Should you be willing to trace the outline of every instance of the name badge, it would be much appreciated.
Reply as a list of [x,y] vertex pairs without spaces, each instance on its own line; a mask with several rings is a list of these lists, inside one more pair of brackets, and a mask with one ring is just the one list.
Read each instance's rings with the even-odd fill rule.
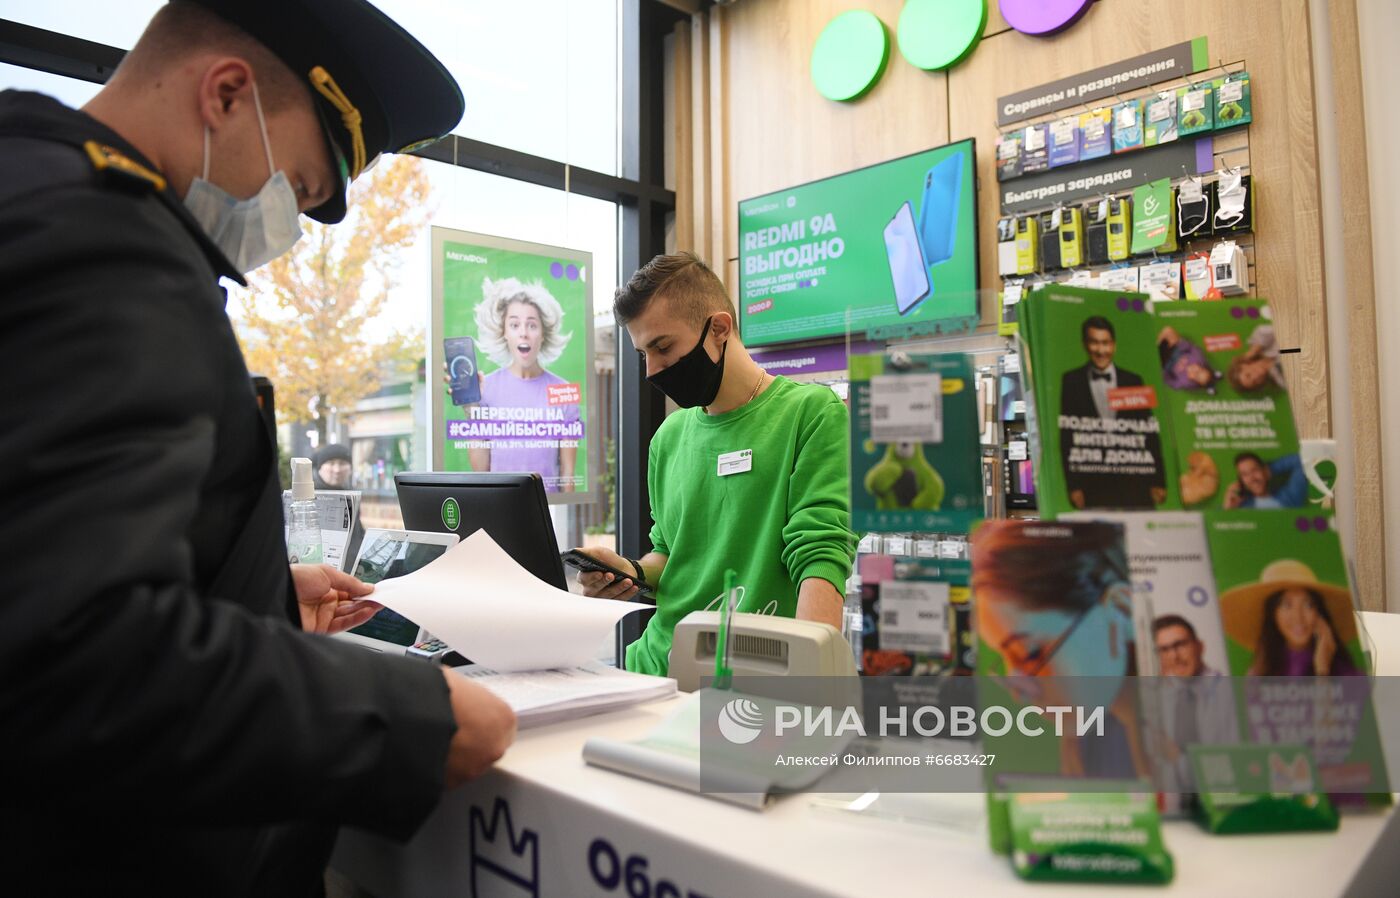
[[752,449],[747,449],[718,455],[718,476],[723,477],[738,473],[749,472],[752,468]]

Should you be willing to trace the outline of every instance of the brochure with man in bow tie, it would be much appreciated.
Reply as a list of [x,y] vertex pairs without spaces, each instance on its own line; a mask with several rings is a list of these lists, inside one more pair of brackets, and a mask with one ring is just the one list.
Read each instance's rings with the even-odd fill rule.
[[1040,509],[1046,517],[1073,510],[1118,509],[1147,511],[1180,508],[1174,454],[1164,451],[1168,425],[1150,300],[1143,294],[1106,292],[1053,285],[1037,291],[1024,301],[1022,335],[1031,364],[1026,386],[1034,398],[1041,484]]

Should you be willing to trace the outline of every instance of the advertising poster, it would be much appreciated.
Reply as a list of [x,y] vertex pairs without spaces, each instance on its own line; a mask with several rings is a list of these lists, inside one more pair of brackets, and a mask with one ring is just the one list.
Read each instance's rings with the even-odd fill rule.
[[591,501],[592,468],[590,457],[592,367],[591,254],[583,252],[434,227],[433,232],[433,327],[429,342],[429,367],[444,382],[432,414],[433,465],[436,470],[453,472],[482,471],[539,473],[551,503]]
[[966,533],[985,515],[973,366],[966,355],[905,355],[896,359],[875,353],[851,357],[851,524],[857,532],[912,532]]
[[849,331],[877,340],[968,329],[977,322],[976,212],[974,142],[969,140],[739,202],[739,310],[743,340],[750,346],[831,336]]
[[1232,675],[1246,678],[1246,734],[1256,744],[1299,744],[1310,751],[1318,766],[1323,788],[1340,804],[1369,801],[1388,802],[1386,773],[1347,567],[1336,526],[1330,515],[1286,510],[1208,511],[1205,518]]
[[1171,411],[1183,506],[1202,509],[1301,508],[1308,504],[1309,485],[1280,362],[1280,350],[1268,304],[1255,300],[1232,300],[1221,302],[1175,302],[1154,304],[1153,311],[1158,320],[1156,337],[1167,404]]

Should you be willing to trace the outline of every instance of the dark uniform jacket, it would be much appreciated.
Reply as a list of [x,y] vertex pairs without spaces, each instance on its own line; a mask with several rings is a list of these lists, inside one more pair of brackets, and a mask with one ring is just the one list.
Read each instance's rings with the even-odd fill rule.
[[453,724],[445,683],[435,667],[300,632],[286,556],[275,452],[261,419],[216,278],[241,279],[139,152],[93,118],[35,93],[0,92],[0,588],[0,853],[10,886],[23,871],[42,875],[49,891],[79,895],[303,895],[317,883],[339,822],[404,837],[411,833],[436,803]]
[[[1151,489],[1165,487],[1165,471],[1160,435],[1154,433],[1147,436],[1145,448],[1154,460],[1154,472],[1149,475],[1114,473],[1081,473],[1072,470],[1069,459],[1072,446],[1069,433],[1062,428],[1060,436],[1061,458],[1067,491],[1083,490],[1087,509],[1123,508],[1152,510],[1155,506]],[[1091,377],[1095,370],[1090,362],[1064,373],[1061,382],[1061,414],[1074,417],[1099,418],[1099,413],[1093,398]],[[1144,384],[1140,375],[1115,365],[1117,387],[1136,387]],[[1154,412],[1144,409],[1118,411],[1117,418],[1149,421]]]

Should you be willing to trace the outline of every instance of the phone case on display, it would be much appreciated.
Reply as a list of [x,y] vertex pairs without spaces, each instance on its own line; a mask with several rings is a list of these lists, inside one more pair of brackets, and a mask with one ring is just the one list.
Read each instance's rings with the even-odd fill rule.
[[1022,275],[1034,274],[1039,266],[1040,235],[1039,220],[1035,215],[1026,215],[1016,220],[1016,258],[1017,262],[1016,273]]
[[1211,211],[1210,192],[1198,179],[1189,179],[1177,189],[1177,235],[1182,240],[1192,240],[1210,236],[1213,232]]
[[1131,237],[1131,201],[1126,198],[1110,200],[1107,222],[1107,241],[1109,258],[1113,261],[1120,261],[1128,259],[1130,255]]
[[1208,186],[1209,200],[1212,212],[1213,234],[1218,235],[1246,233],[1252,231],[1254,196],[1251,176],[1227,172]]
[[1047,271],[1055,270],[1064,267],[1061,263],[1059,229],[1052,225],[1053,211],[1040,214],[1040,253],[1042,270]]
[[1020,177],[1023,172],[1023,151],[1024,131],[1018,130],[1000,135],[997,141],[997,163],[996,168],[998,181],[1005,181]]
[[1109,263],[1108,243],[1107,200],[1103,204],[1093,203],[1085,207],[1085,262],[1089,265],[1104,265]]
[[1059,229],[1059,251],[1061,266],[1065,268],[1073,268],[1083,264],[1083,228],[1082,213],[1079,207],[1068,207],[1061,210],[1062,217]]

